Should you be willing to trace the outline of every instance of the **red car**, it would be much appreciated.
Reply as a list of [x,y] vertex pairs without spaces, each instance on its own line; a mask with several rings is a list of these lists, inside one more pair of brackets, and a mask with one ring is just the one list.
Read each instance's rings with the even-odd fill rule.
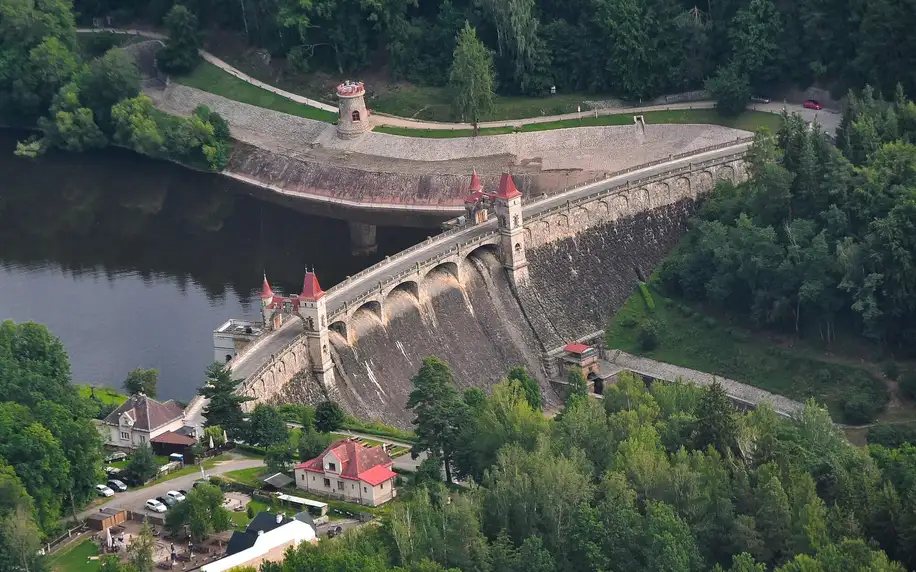
[[803,107],[808,109],[821,110],[823,106],[817,101],[812,99],[804,100]]

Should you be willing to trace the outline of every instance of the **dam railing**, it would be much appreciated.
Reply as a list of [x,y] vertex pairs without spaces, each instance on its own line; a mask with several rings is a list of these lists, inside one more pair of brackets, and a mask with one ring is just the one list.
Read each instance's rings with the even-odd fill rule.
[[[347,278],[326,291],[326,296],[332,297],[343,289],[343,287],[357,281],[363,280],[373,272],[436,242],[445,240],[455,235],[468,231],[468,227],[456,227],[428,238],[424,241],[399,252]],[[643,169],[705,153],[753,142],[754,136],[737,138],[737,139],[666,157],[646,163],[609,173],[598,180],[583,186],[599,183],[603,180],[610,179]],[[594,195],[590,195],[589,200],[599,195],[609,194],[627,185],[619,185],[600,191]],[[550,201],[552,196],[534,201],[525,205],[525,209],[534,209],[542,202]],[[650,179],[659,175],[654,175],[645,179],[641,179],[629,184],[645,184]],[[543,212],[538,212],[536,216],[541,216]],[[687,166],[688,170],[696,167]],[[715,161],[721,161],[720,157]]]
[[[373,273],[393,263],[400,261],[425,248],[431,248],[440,243],[462,234],[473,235],[466,240],[455,243],[452,247],[417,262],[409,267],[378,282],[377,288],[371,288],[355,297],[334,306],[328,305],[327,314],[329,324],[353,307],[361,305],[375,296],[387,286],[417,273],[418,269],[452,256],[468,245],[484,243],[499,233],[495,228],[482,233],[479,225],[470,227],[458,227],[448,230],[386,258],[337,284],[326,291],[326,298],[329,302],[349,285],[366,280]],[[556,200],[556,196],[542,198],[524,205],[524,211],[531,213],[529,220],[538,220],[551,214],[570,209],[574,206],[616,193],[622,190],[641,186],[710,165],[734,160],[745,155],[742,151],[687,165],[661,173],[599,189],[585,196],[563,202],[555,206],[540,210],[539,206]],[[709,152],[740,146],[752,142],[755,137],[745,137],[702,148],[609,173],[597,181],[580,186],[578,190],[591,185],[599,185],[603,181],[637,171]],[[246,390],[251,388],[249,381],[258,378],[275,360],[269,360],[260,366],[247,378],[244,386]],[[301,341],[305,333],[298,335],[279,351],[276,356],[284,355],[288,349]],[[492,217],[486,224],[495,222]]]

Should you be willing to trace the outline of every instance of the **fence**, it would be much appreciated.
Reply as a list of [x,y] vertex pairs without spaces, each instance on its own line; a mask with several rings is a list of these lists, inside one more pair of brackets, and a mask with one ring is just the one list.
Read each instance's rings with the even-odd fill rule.
[[68,530],[59,537],[50,542],[45,544],[41,549],[44,554],[50,554],[62,547],[65,544],[74,537],[88,530],[87,526],[81,523],[77,526]]

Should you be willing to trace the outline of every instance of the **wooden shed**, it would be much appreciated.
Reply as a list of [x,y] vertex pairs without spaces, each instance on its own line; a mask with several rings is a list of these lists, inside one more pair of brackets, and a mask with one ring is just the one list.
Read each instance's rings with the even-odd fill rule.
[[127,520],[127,510],[105,509],[103,508],[98,512],[91,515],[86,519],[86,524],[91,530],[103,531],[109,528],[119,525]]

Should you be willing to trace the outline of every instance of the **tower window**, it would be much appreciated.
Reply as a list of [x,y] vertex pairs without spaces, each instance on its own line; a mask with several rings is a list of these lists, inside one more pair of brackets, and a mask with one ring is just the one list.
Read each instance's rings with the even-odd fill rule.
[[355,121],[360,121],[360,114],[358,110],[354,110],[352,113],[352,120]]
[[521,245],[520,243],[516,243],[514,247],[514,250],[518,253],[522,252],[521,251]]

